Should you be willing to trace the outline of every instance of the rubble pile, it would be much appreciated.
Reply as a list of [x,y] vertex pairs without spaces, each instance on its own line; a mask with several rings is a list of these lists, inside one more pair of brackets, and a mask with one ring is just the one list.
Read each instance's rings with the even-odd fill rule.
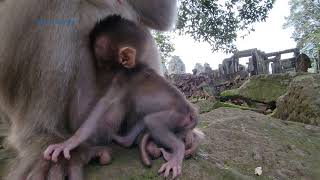
[[199,98],[205,98],[206,94],[208,96],[210,96],[211,92],[207,92],[204,87],[208,87],[211,81],[213,80],[209,78],[209,77],[201,75],[183,74],[172,74],[168,76],[169,81],[174,85],[182,92],[183,92],[186,97],[189,98],[193,97],[204,96]]
[[243,75],[239,72],[233,76],[229,78],[219,77],[215,77],[213,73],[200,73],[199,75],[193,74],[172,74],[167,76],[167,79],[174,85],[188,98],[205,99],[212,98],[215,96],[219,95],[219,93],[225,90],[239,87],[247,78],[247,74]]

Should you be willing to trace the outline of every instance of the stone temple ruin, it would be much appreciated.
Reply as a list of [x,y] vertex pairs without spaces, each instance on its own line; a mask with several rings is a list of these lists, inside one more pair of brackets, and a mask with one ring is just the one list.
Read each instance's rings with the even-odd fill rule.
[[[247,72],[251,75],[268,74],[276,74],[297,71],[306,71],[311,66],[311,62],[309,58],[304,54],[300,54],[299,49],[295,48],[293,49],[289,49],[277,52],[266,53],[255,48],[256,49],[251,49],[237,52],[231,57],[224,60],[222,64],[219,65],[219,76],[229,76],[240,71],[244,71],[243,66],[239,65],[239,58],[249,57]],[[282,59],[282,54],[293,53],[293,57],[286,59]],[[299,64],[303,63],[308,67],[301,69],[303,65]],[[271,73],[269,68],[271,64]],[[301,66],[297,66],[298,64]]]
[[[227,89],[235,88],[241,85],[249,76],[263,74],[276,74],[290,72],[307,72],[308,68],[311,67],[311,62],[308,56],[299,52],[298,48],[283,50],[284,51],[266,53],[255,48],[242,51],[235,52],[231,57],[223,60],[222,64],[219,65],[219,69],[215,70],[209,70],[199,73],[195,69],[192,74],[173,74],[168,77],[171,82],[175,85],[188,97],[196,96],[199,94],[205,94],[200,92],[204,91],[209,92],[210,95],[214,96]],[[246,67],[238,63],[240,58],[249,58],[248,66]],[[292,57],[287,59],[283,58],[283,54],[293,53]]]
[[[295,48],[276,52],[266,53],[255,48],[242,51],[235,52],[230,58],[224,59],[218,70],[213,70],[213,76],[215,79],[219,79],[223,81],[232,81],[236,78],[237,79],[244,79],[249,76],[263,74],[276,74],[292,72],[307,72],[311,65],[311,60],[306,54],[300,53],[299,49]],[[247,67],[246,67],[238,63],[240,58],[249,58],[249,62],[247,63]],[[289,58],[283,58],[283,54],[293,53],[293,56]]]

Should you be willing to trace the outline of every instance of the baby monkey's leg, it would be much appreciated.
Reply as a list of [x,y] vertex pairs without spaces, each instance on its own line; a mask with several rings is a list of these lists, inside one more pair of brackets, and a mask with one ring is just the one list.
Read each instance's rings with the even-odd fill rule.
[[112,139],[116,142],[122,146],[127,147],[133,146],[132,145],[138,136],[145,128],[144,122],[142,120],[136,124],[132,129],[133,130],[130,130],[128,134],[124,136],[113,135]]

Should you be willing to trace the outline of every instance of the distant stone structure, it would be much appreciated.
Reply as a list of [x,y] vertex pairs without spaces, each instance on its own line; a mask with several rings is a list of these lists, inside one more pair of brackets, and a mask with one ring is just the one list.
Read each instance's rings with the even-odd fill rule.
[[[176,75],[179,73],[170,73],[170,66],[169,69],[169,73],[172,74],[169,78],[171,82],[175,85],[188,97],[199,96],[207,92],[213,96],[217,95],[224,90],[238,87],[250,76],[264,74],[276,74],[296,71],[297,72],[306,72],[310,66],[311,62],[308,56],[304,54],[300,54],[299,49],[295,48],[276,52],[266,53],[255,48],[236,52],[229,58],[224,59],[217,70],[212,70],[209,64],[202,65],[197,63],[193,72],[193,74],[184,74]],[[249,57],[248,67],[247,68],[239,63],[239,58]],[[282,54],[293,53],[293,57],[286,59],[282,59]],[[271,72],[269,71],[271,66]]]
[[204,73],[211,74],[213,73],[213,71],[209,64],[208,63],[204,63],[204,67],[203,65],[204,69]]
[[169,61],[168,66],[168,74],[182,74],[186,73],[185,65],[179,56],[173,56],[171,60]]
[[192,72],[193,75],[197,75],[197,69],[193,69]]
[[196,63],[194,69],[192,70],[194,75],[198,75],[204,72],[204,66],[199,63]]
[[[293,71],[295,71],[296,67],[297,58],[299,54],[299,49],[295,48],[293,49],[289,49],[277,52],[266,53],[255,48],[254,49],[250,49],[242,51],[235,52],[232,57],[223,60],[222,64],[219,65],[219,76],[223,76],[227,77],[238,72],[243,71],[243,67],[239,63],[239,59],[245,57],[249,57],[248,68],[247,70],[250,75],[266,74],[270,74],[269,70],[269,66],[271,63],[271,73],[274,74],[283,73]],[[282,54],[293,53],[293,57],[288,59],[282,59],[281,56]],[[307,55],[303,56],[304,57]]]

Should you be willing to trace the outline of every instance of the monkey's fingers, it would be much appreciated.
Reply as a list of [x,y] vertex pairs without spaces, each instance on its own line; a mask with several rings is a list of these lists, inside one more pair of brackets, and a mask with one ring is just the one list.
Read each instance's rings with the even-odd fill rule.
[[177,175],[174,177],[172,178],[176,178],[182,175],[182,168],[183,167],[179,166],[177,168]]
[[63,150],[63,148],[59,147],[57,148],[56,148],[52,154],[52,157],[51,158],[53,162],[57,162],[58,161],[58,157]]
[[165,178],[168,177],[171,169],[170,164],[170,162],[166,162],[168,163],[163,164],[159,170],[158,173],[163,173],[164,171],[164,176]]
[[70,153],[70,149],[68,148],[64,148],[63,151],[64,157],[69,160],[70,160],[71,157]]
[[173,170],[172,167],[169,166],[168,168],[168,164],[165,170],[164,177],[167,178],[169,177],[171,169]]
[[51,155],[56,148],[56,145],[55,144],[53,145],[48,146],[46,150],[44,151],[43,156],[44,154],[44,159],[49,160],[51,160]]
[[176,164],[178,163],[177,162],[172,160],[168,162],[162,165],[162,166],[159,170],[158,172],[161,173],[165,172],[164,173],[164,177],[167,178],[169,177],[171,169],[173,174],[172,179],[176,179],[177,177],[181,175],[181,166]]
[[[181,167],[179,166],[173,166],[172,169],[172,174],[173,172],[172,179],[175,179],[181,175]],[[167,178],[169,176],[168,174]]]
[[173,167],[173,174],[172,179],[173,179],[177,178],[179,174],[179,169],[178,171],[179,167]]
[[166,165],[166,163],[162,165],[158,171],[158,173],[163,173],[165,169]]

